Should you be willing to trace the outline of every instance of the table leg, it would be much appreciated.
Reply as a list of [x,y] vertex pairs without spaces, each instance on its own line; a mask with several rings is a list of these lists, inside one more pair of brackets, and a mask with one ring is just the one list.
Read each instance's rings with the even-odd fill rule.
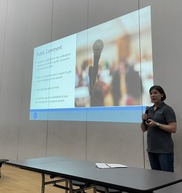
[[42,177],[42,182],[41,189],[41,193],[44,193],[45,191],[45,174],[42,173],[41,175]]

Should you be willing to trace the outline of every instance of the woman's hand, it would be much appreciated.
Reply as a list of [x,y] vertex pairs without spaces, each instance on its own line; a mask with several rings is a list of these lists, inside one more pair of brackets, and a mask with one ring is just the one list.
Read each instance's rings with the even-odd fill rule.
[[146,125],[150,127],[154,127],[157,126],[157,122],[153,121],[155,120],[149,119],[146,121]]
[[174,133],[176,132],[177,126],[176,122],[174,122],[167,124],[161,124],[157,122],[153,121],[155,120],[149,119],[144,123],[149,127],[154,127],[158,126],[158,128],[163,130],[167,132]]
[[142,119],[143,121],[147,121],[148,117],[148,115],[144,113],[143,115],[142,113]]

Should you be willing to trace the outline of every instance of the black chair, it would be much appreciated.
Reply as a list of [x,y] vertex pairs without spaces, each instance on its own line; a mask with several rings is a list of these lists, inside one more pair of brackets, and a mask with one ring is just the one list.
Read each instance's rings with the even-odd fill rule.
[[42,178],[41,193],[44,193],[45,192],[45,188],[47,184],[48,185],[52,184],[53,186],[57,184],[57,183],[61,183],[64,182],[65,184],[65,186],[58,185],[67,191],[67,188],[65,187],[68,187],[67,183],[67,179],[58,177],[53,175],[50,175],[50,180],[48,179],[46,179],[46,174],[43,173],[41,174]]
[[[67,180],[69,181],[68,185],[69,183],[69,187],[68,189],[71,193],[75,192],[76,193],[86,193],[84,192],[88,189],[93,189],[95,193],[97,192],[102,193],[124,193],[123,191],[115,189],[103,187],[104,186],[93,185],[95,184],[86,183],[81,181],[73,180]],[[63,189],[65,188],[59,185],[60,184],[55,183],[54,186],[59,188],[63,188]]]
[[95,186],[96,192],[103,193],[122,193],[122,191],[120,190],[109,188],[104,187],[102,186],[98,186],[98,185],[96,187]]
[[74,190],[72,191],[74,192],[81,193],[85,193],[86,190],[91,189],[95,190],[95,185],[90,183],[86,183],[81,181],[74,180],[70,180],[70,189]]
[[94,185],[93,183],[93,185],[78,181],[74,180],[72,180],[72,185],[79,187],[82,191],[80,192],[86,192],[84,191],[90,187],[92,187],[94,190],[94,192],[105,193],[123,193],[121,192],[123,191],[119,190],[108,188],[102,186]]
[[7,161],[10,161],[7,159],[0,159],[0,178],[1,176],[1,168],[3,164]]
[[[71,193],[85,193],[85,190],[90,189],[91,189],[95,190],[95,186],[92,184],[79,181],[76,180],[66,179],[65,180],[66,183],[65,186],[61,185],[58,183],[60,181],[55,182],[57,181],[54,182],[53,186],[59,188],[66,190],[66,192],[69,191]],[[59,176],[54,176],[54,177],[58,177]],[[53,177],[52,175],[51,178],[53,178]]]

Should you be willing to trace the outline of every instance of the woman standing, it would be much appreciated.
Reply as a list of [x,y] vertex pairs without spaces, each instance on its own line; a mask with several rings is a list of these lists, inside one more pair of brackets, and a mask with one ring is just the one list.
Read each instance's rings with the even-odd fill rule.
[[151,102],[155,104],[154,105],[148,108],[144,114],[142,115],[142,119],[141,128],[143,132],[147,131],[147,150],[150,163],[152,169],[159,170],[174,172],[174,146],[171,134],[176,132],[177,127],[176,120],[176,116],[174,111],[170,106],[163,102],[166,98],[166,95],[162,87],[158,85],[155,85],[150,88],[149,92],[151,100]]

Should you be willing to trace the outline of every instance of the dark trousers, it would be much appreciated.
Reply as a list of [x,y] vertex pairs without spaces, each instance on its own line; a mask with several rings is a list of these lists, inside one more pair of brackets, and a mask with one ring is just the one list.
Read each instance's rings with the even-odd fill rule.
[[160,170],[165,171],[174,172],[174,154],[172,153],[167,153],[163,154],[159,153],[154,153],[148,152],[148,155],[150,163],[152,169],[156,170]]

